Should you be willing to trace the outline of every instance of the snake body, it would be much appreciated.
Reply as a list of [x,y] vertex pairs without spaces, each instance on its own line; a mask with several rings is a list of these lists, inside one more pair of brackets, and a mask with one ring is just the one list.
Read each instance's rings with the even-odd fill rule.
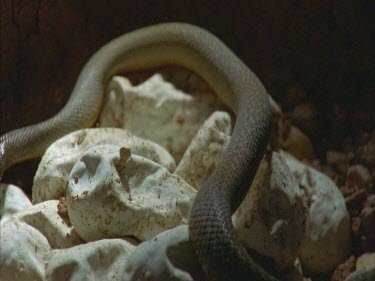
[[241,243],[236,237],[231,220],[232,215],[248,190],[265,149],[268,138],[271,116],[267,93],[257,77],[226,45],[208,31],[189,24],[177,23],[166,23],[140,29],[126,34],[111,41],[93,55],[81,72],[68,102],[60,112],[50,119],[32,126],[21,128],[0,136],[0,177],[10,165],[41,155],[52,142],[66,134],[78,129],[92,126],[100,111],[106,86],[113,75],[120,72],[138,70],[163,65],[174,64],[186,67],[205,79],[225,104],[236,113],[236,121],[231,140],[218,165],[208,180],[199,191],[190,212],[189,225],[190,236],[198,258],[211,280],[277,280],[256,264],[246,252]]

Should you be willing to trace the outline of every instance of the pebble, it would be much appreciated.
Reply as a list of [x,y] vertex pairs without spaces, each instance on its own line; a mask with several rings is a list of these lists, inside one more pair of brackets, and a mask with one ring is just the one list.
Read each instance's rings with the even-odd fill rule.
[[45,267],[45,280],[51,281],[72,280],[108,280],[129,281],[124,278],[124,267],[130,254],[134,251],[135,246],[123,239],[103,239],[101,240],[87,243],[65,249],[55,250],[53,251],[49,260]]
[[307,206],[308,212],[306,224],[306,234],[304,239],[299,257],[302,265],[305,272],[314,274],[329,273],[333,271],[338,265],[346,259],[350,252],[351,245],[350,236],[350,220],[343,196],[337,186],[329,177],[309,166],[298,161],[294,157],[287,153],[282,151],[281,153],[285,158],[288,165],[293,174],[303,191],[304,196],[304,200]]
[[128,147],[136,154],[147,158],[162,165],[170,171],[174,171],[176,166],[175,160],[172,157],[163,147],[151,141],[140,138],[122,129],[114,128],[91,128],[76,131],[64,136],[53,143],[47,150],[43,156],[33,181],[32,198],[34,204],[53,199],[58,199],[65,196],[65,188],[68,182],[68,178],[72,168],[80,156],[88,149],[94,146],[108,144]]
[[86,241],[92,241],[114,237],[132,236],[141,241],[149,240],[159,233],[179,225],[187,223],[190,208],[197,192],[181,178],[171,173],[164,167],[146,158],[131,153],[130,149],[123,147],[111,145],[103,145],[90,148],[78,159],[70,174],[66,194],[67,207],[70,219],[77,233]]
[[350,166],[347,172],[347,178],[350,184],[360,189],[366,189],[369,193],[372,186],[372,178],[368,168],[362,165],[359,164],[357,165]]
[[371,252],[373,253],[366,253],[362,254],[358,259],[357,258],[355,271],[348,276],[345,280],[346,281],[374,281],[375,279],[375,252]]
[[195,254],[189,239],[188,225],[182,225],[162,233],[150,240],[142,243],[134,250],[127,260],[124,271],[124,281],[152,280],[155,281],[195,281],[193,280],[208,281],[202,269]]
[[346,154],[343,153],[338,151],[332,150],[328,150],[326,154],[326,160],[329,165],[336,165],[347,164],[348,160]]
[[249,191],[238,209],[232,217],[233,224],[237,231],[238,238],[248,247],[264,256],[272,258],[275,262],[279,270],[283,270],[291,268],[294,264],[300,250],[303,239],[304,240],[306,227],[305,223],[306,219],[306,210],[303,201],[303,196],[300,188],[296,180],[293,176],[283,156],[276,152],[272,152],[262,160]]
[[198,190],[208,178],[220,160],[222,155],[230,140],[230,135],[232,127],[231,124],[231,117],[227,112],[216,111],[206,120],[189,145],[176,169],[175,174],[186,180],[189,184]]
[[362,247],[364,251],[375,251],[375,203],[374,201],[375,195],[370,195],[367,199],[365,205],[365,206],[362,211],[360,216],[361,220],[360,229],[359,229],[361,236]]
[[217,109],[223,106],[215,96],[208,92],[204,92],[199,95],[193,96],[175,88],[173,84],[166,82],[160,74],[155,74],[143,83],[134,87],[127,78],[118,76],[114,76],[110,82],[107,91],[107,98],[99,117],[99,122],[101,127],[117,127],[122,128],[141,138],[150,140],[166,148],[178,163],[192,139],[206,119]]
[[347,276],[349,276],[351,272],[355,269],[356,258],[354,256],[350,256],[346,261],[338,266],[335,270],[332,276],[331,281],[341,281],[345,280]]
[[311,103],[302,103],[297,105],[294,109],[292,114],[293,122],[303,129],[305,131],[311,134],[315,133],[316,130],[318,126],[316,118],[317,117],[317,113],[314,107]]
[[303,133],[300,129],[295,126],[290,126],[287,132],[287,136],[282,140],[281,147],[293,155],[300,160],[311,160],[315,159],[315,154],[313,146],[311,141],[307,135]]
[[0,257],[1,280],[7,281],[11,281],[15,280],[20,281],[45,281],[45,265],[47,264],[51,254],[51,248],[47,239],[41,232],[28,224],[19,220],[9,220],[0,226]]
[[12,215],[16,213],[24,210],[32,206],[32,204],[29,199],[23,191],[19,187],[10,184],[0,183],[0,226],[8,220]]
[[12,220],[17,220],[22,221],[40,231],[48,241],[52,249],[68,248],[83,243],[83,242],[73,227],[69,219],[65,217],[60,216],[58,209],[59,200],[49,200],[33,206],[21,212],[16,213],[12,218]]
[[366,145],[360,147],[358,151],[360,161],[361,160],[367,164],[373,169],[375,169],[375,140],[371,140],[373,141],[369,141]]

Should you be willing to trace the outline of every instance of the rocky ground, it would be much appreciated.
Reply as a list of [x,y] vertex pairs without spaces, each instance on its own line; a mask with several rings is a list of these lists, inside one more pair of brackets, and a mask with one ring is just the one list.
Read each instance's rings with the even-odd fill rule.
[[[316,276],[313,281],[344,280],[347,275],[354,270],[357,258],[366,252],[375,252],[375,133],[374,40],[375,22],[372,16],[374,5],[369,1],[333,1],[307,2],[284,1],[274,5],[262,4],[258,1],[233,1],[234,4],[197,6],[193,4],[176,7],[170,4],[150,9],[149,4],[138,4],[115,1],[109,7],[103,0],[91,5],[86,1],[0,1],[0,7],[2,11],[1,24],[0,102],[0,135],[12,129],[42,120],[56,113],[66,101],[82,66],[97,48],[123,32],[158,22],[175,20],[191,22],[208,28],[225,41],[260,77],[269,92],[281,106],[290,127],[285,130],[283,147],[291,149],[295,156],[327,174],[336,182],[344,196],[351,219],[352,237],[352,254],[331,276]],[[3,180],[18,185],[31,195],[32,179],[40,160],[36,160],[14,167],[8,171]]]

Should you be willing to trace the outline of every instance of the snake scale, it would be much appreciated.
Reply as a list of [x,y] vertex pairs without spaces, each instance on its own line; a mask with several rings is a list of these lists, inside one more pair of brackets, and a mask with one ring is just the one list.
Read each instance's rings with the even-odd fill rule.
[[271,120],[271,111],[266,91],[257,77],[226,45],[208,31],[193,25],[182,23],[165,23],[143,28],[126,34],[115,39],[104,46],[92,56],[81,72],[68,102],[62,110],[50,119],[43,122],[6,133],[0,137],[0,176],[13,164],[32,158],[40,156],[53,141],[75,130],[92,126],[100,111],[106,86],[114,74],[126,71],[134,71],[164,65],[172,64],[185,67],[202,77],[212,88],[223,102],[236,113],[236,121],[231,140],[219,163],[208,180],[199,191],[190,212],[189,225],[190,237],[198,257],[210,280],[250,280],[273,281],[277,280],[254,262],[236,236],[231,220],[231,216],[247,192],[266,148]]

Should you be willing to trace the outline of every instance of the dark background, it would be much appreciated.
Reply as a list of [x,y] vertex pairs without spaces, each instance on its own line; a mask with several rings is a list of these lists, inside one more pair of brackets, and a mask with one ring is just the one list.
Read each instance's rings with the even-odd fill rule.
[[[82,67],[92,54],[101,46],[119,35],[134,29],[160,22],[179,21],[194,23],[207,29],[223,40],[261,79],[270,94],[287,110],[293,109],[293,101],[302,92],[314,105],[322,129],[312,133],[312,139],[340,139],[346,131],[374,128],[375,94],[375,2],[370,0],[278,1],[177,1],[102,1],[76,0],[54,1],[20,0],[8,1],[0,0],[0,130],[0,135],[12,129],[42,121],[58,112],[66,102]],[[346,111],[353,112],[359,109],[361,113],[355,118],[346,117],[334,128],[329,127],[331,118],[341,117],[337,109],[337,104],[342,105]],[[333,143],[326,141],[323,149]]]

